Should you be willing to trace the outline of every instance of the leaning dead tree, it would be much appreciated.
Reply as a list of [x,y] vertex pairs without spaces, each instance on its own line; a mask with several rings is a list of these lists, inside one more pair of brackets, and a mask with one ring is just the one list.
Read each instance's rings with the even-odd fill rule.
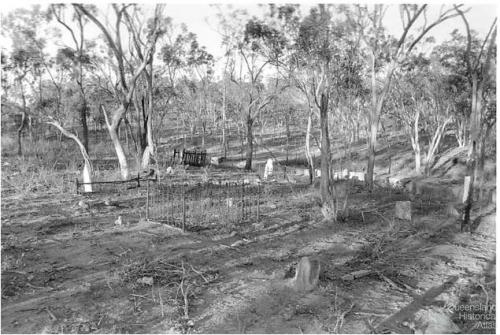
[[[116,73],[118,80],[118,84],[115,91],[116,96],[120,102],[119,106],[108,115],[103,107],[102,110],[105,116],[108,131],[117,155],[122,179],[126,180],[129,176],[129,168],[124,150],[118,135],[118,128],[122,119],[124,119],[132,103],[138,79],[143,73],[147,67],[152,62],[156,44],[159,37],[163,32],[160,22],[162,15],[163,5],[156,5],[153,19],[148,25],[149,31],[147,39],[142,46],[138,43],[134,43],[135,47],[141,48],[142,59],[131,75],[127,76],[125,65],[130,61],[126,56],[122,43],[121,29],[124,24],[130,30],[131,21],[125,20],[128,16],[128,9],[134,5],[129,4],[125,5],[112,4],[115,15],[114,37],[113,34],[113,29],[107,27],[103,24],[103,20],[98,19],[94,13],[86,6],[82,4],[72,4],[77,8],[93,22],[100,30],[103,34],[116,62]],[[129,34],[134,35],[134,31],[129,31]]]
[[84,192],[92,192],[92,184],[93,168],[88,154],[84,144],[82,142],[76,135],[63,128],[63,127],[59,122],[52,119],[51,121],[46,121],[46,123],[55,127],[60,130],[63,135],[69,138],[74,140],[77,144],[81,152],[84,162],[82,174],[83,184],[84,188]]

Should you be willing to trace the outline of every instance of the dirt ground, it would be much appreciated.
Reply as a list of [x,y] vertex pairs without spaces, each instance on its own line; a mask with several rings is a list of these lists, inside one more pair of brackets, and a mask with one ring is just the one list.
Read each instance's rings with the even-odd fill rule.
[[[78,204],[85,196],[66,194],[3,194],[1,205],[2,288],[1,329],[2,333],[32,333],[51,332],[78,333],[384,333],[440,332],[438,326],[451,331],[482,333],[495,333],[494,325],[467,320],[457,307],[480,304],[490,306],[495,304],[495,244],[496,208],[494,204],[485,205],[472,233],[461,231],[456,219],[446,214],[445,205],[435,198],[412,200],[413,218],[411,222],[394,219],[394,201],[409,199],[404,191],[381,187],[370,194],[362,187],[356,188],[350,199],[350,213],[346,220],[335,224],[323,221],[315,199],[316,188],[307,185],[307,177],[296,177],[297,183],[271,182],[266,186],[271,189],[285,187],[291,191],[284,197],[270,195],[263,207],[260,222],[245,222],[223,230],[184,233],[165,224],[144,221],[142,189],[113,196],[114,206],[103,205],[104,196],[93,196],[88,209],[82,209]],[[318,287],[310,293],[296,293],[290,286],[295,266],[303,255],[320,258],[322,268]],[[357,278],[347,276],[360,270],[369,270],[369,275]],[[120,214],[123,225],[114,224]]]

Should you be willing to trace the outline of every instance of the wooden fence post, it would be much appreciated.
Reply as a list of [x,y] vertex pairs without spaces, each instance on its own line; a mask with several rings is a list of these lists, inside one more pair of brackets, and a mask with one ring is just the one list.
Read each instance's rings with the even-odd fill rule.
[[76,194],[79,194],[79,183],[78,178],[75,178],[75,182]]

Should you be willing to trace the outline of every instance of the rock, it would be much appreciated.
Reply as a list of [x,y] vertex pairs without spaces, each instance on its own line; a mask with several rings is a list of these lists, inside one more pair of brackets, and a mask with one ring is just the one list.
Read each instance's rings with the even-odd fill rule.
[[273,174],[273,160],[270,158],[269,158],[266,163],[264,173],[264,180],[267,180],[269,176]]
[[411,202],[409,201],[397,201],[395,204],[395,217],[399,219],[411,221]]
[[309,169],[304,169],[303,174],[304,176],[309,177],[310,175],[310,173]]
[[295,290],[303,292],[313,290],[318,284],[321,267],[319,260],[315,259],[311,259],[308,257],[303,257],[298,264],[296,269],[296,273],[293,281],[293,285]]
[[173,170],[171,166],[169,166],[168,168],[167,166],[166,173],[167,174],[172,174],[173,172]]
[[238,162],[236,165],[236,167],[241,169],[245,168],[246,162],[247,161],[240,161],[242,162]]
[[319,169],[315,169],[315,176],[317,177],[321,177],[321,170]]
[[122,219],[121,214],[116,221],[115,219],[115,225],[117,225],[121,226],[122,224]]

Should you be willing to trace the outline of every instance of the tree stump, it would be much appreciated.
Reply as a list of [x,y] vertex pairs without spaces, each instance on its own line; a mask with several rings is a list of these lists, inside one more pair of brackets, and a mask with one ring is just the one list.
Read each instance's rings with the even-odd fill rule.
[[321,268],[319,260],[315,259],[311,259],[308,257],[303,257],[298,264],[296,269],[296,273],[293,281],[293,285],[296,291],[305,292],[313,290],[317,285],[319,280],[319,276]]

